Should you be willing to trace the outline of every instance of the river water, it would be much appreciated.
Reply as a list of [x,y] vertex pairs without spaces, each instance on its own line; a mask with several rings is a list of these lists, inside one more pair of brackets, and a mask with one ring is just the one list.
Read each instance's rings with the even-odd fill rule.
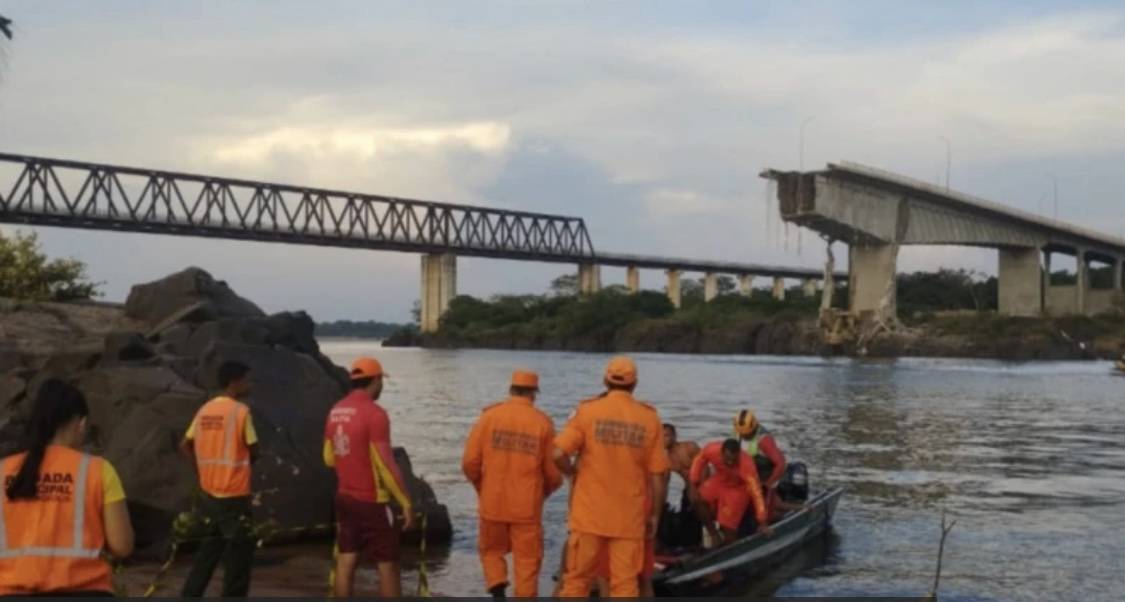
[[[940,590],[943,600],[1106,600],[1122,598],[1125,519],[1125,413],[1121,410],[1123,378],[1106,363],[1055,362],[1019,364],[974,360],[859,361],[843,359],[638,354],[639,397],[655,404],[664,420],[677,424],[682,438],[705,442],[727,436],[731,417],[741,407],[752,407],[777,438],[789,458],[807,462],[814,487],[846,486],[830,538],[800,554],[747,594],[795,596],[925,595],[932,586],[942,511],[958,521],[947,542]],[[430,482],[451,511],[457,535],[449,549],[428,552],[429,582],[435,593],[466,596],[483,594],[476,548],[476,495],[460,474],[459,460],[465,437],[481,408],[503,397],[512,368],[524,365],[541,373],[541,407],[561,425],[578,400],[597,393],[606,355],[582,353],[385,349],[368,342],[325,341],[323,351],[342,366],[363,353],[377,356],[391,375],[382,401],[391,415],[394,443],[408,447],[416,471]],[[254,593],[321,593],[323,584],[300,575],[322,575],[327,563],[322,545],[273,552],[273,588],[256,579]],[[565,533],[565,490],[550,498],[545,514],[547,551],[541,591],[547,592]],[[407,592],[416,578],[413,564],[404,567]],[[370,588],[375,576],[371,572],[361,577],[361,587]],[[277,582],[288,577],[304,586]]]

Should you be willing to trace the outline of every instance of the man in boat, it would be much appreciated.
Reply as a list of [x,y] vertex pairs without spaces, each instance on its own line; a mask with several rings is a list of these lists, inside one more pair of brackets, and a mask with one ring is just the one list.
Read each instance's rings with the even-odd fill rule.
[[[690,483],[699,490],[702,499],[716,514],[724,543],[729,543],[744,534],[748,535],[758,530],[768,536],[772,535],[762,488],[754,462],[748,454],[740,449],[738,439],[728,439],[707,444],[693,462],[690,471]],[[753,506],[755,523],[752,529],[742,521],[749,505]],[[746,532],[740,534],[740,526]]]
[[745,451],[753,460],[762,484],[764,495],[770,515],[774,515],[780,500],[775,490],[786,471],[786,459],[772,434],[757,420],[755,415],[750,409],[743,409],[733,419],[734,431],[742,443]]
[[690,547],[702,545],[702,529],[706,528],[713,541],[719,541],[720,537],[707,506],[702,500],[697,489],[691,482],[690,471],[693,462],[702,449],[693,441],[679,441],[676,426],[667,422],[663,426],[664,443],[670,463],[669,481],[672,473],[678,474],[683,480],[683,491],[678,512],[665,512],[662,518],[660,543],[667,547]]
[[[598,559],[603,549],[608,551],[610,597],[639,597],[638,579],[645,563],[645,540],[654,536],[662,506],[649,501],[664,499],[668,459],[662,442],[661,421],[655,408],[633,398],[637,381],[637,368],[631,359],[621,356],[612,359],[607,366],[604,378],[607,391],[603,396],[581,403],[555,441],[555,459],[560,471],[569,476],[576,471],[580,476],[574,482],[570,507],[566,567],[560,597],[587,597],[596,578]],[[571,461],[577,455],[577,468]]]

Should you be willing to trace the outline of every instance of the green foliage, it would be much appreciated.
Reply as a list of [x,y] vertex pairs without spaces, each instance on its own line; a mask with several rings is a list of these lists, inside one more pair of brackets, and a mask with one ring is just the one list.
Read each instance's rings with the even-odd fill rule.
[[31,301],[68,301],[89,299],[100,295],[99,284],[87,280],[85,263],[75,259],[48,259],[40,249],[35,233],[25,235],[17,232],[11,239],[0,234],[0,297]]
[[897,301],[900,313],[907,316],[922,312],[957,310],[970,310],[983,311],[996,309],[998,300],[998,286],[996,277],[981,279],[974,271],[942,269],[936,272],[917,272],[899,275],[897,281]]
[[362,321],[338,320],[336,321],[316,324],[315,334],[319,336],[330,337],[387,338],[407,325],[374,321]]

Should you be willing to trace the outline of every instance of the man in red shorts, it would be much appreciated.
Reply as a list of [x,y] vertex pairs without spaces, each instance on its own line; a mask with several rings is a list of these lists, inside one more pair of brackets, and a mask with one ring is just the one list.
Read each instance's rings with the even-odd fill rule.
[[338,482],[336,502],[338,556],[336,564],[335,597],[351,597],[359,553],[370,555],[377,562],[381,597],[401,597],[399,555],[399,530],[389,503],[393,497],[403,509],[406,530],[413,525],[412,505],[391,447],[389,419],[385,410],[377,404],[383,385],[383,371],[379,361],[369,358],[359,358],[350,372],[352,391],[332,408],[325,427],[324,462],[336,471]]
[[738,530],[748,506],[753,505],[758,530],[769,536],[773,533],[768,524],[768,514],[754,462],[748,454],[740,450],[738,440],[728,439],[722,442],[712,442],[705,446],[693,462],[690,472],[690,482],[698,489],[700,496],[715,513],[724,538],[724,544],[738,537]]

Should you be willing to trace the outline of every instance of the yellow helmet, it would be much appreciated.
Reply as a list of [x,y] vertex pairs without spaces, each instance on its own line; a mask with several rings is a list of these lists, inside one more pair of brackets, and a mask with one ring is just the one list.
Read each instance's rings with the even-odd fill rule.
[[734,430],[737,435],[745,437],[753,434],[758,425],[756,418],[753,412],[748,409],[744,409],[737,414],[733,420]]

